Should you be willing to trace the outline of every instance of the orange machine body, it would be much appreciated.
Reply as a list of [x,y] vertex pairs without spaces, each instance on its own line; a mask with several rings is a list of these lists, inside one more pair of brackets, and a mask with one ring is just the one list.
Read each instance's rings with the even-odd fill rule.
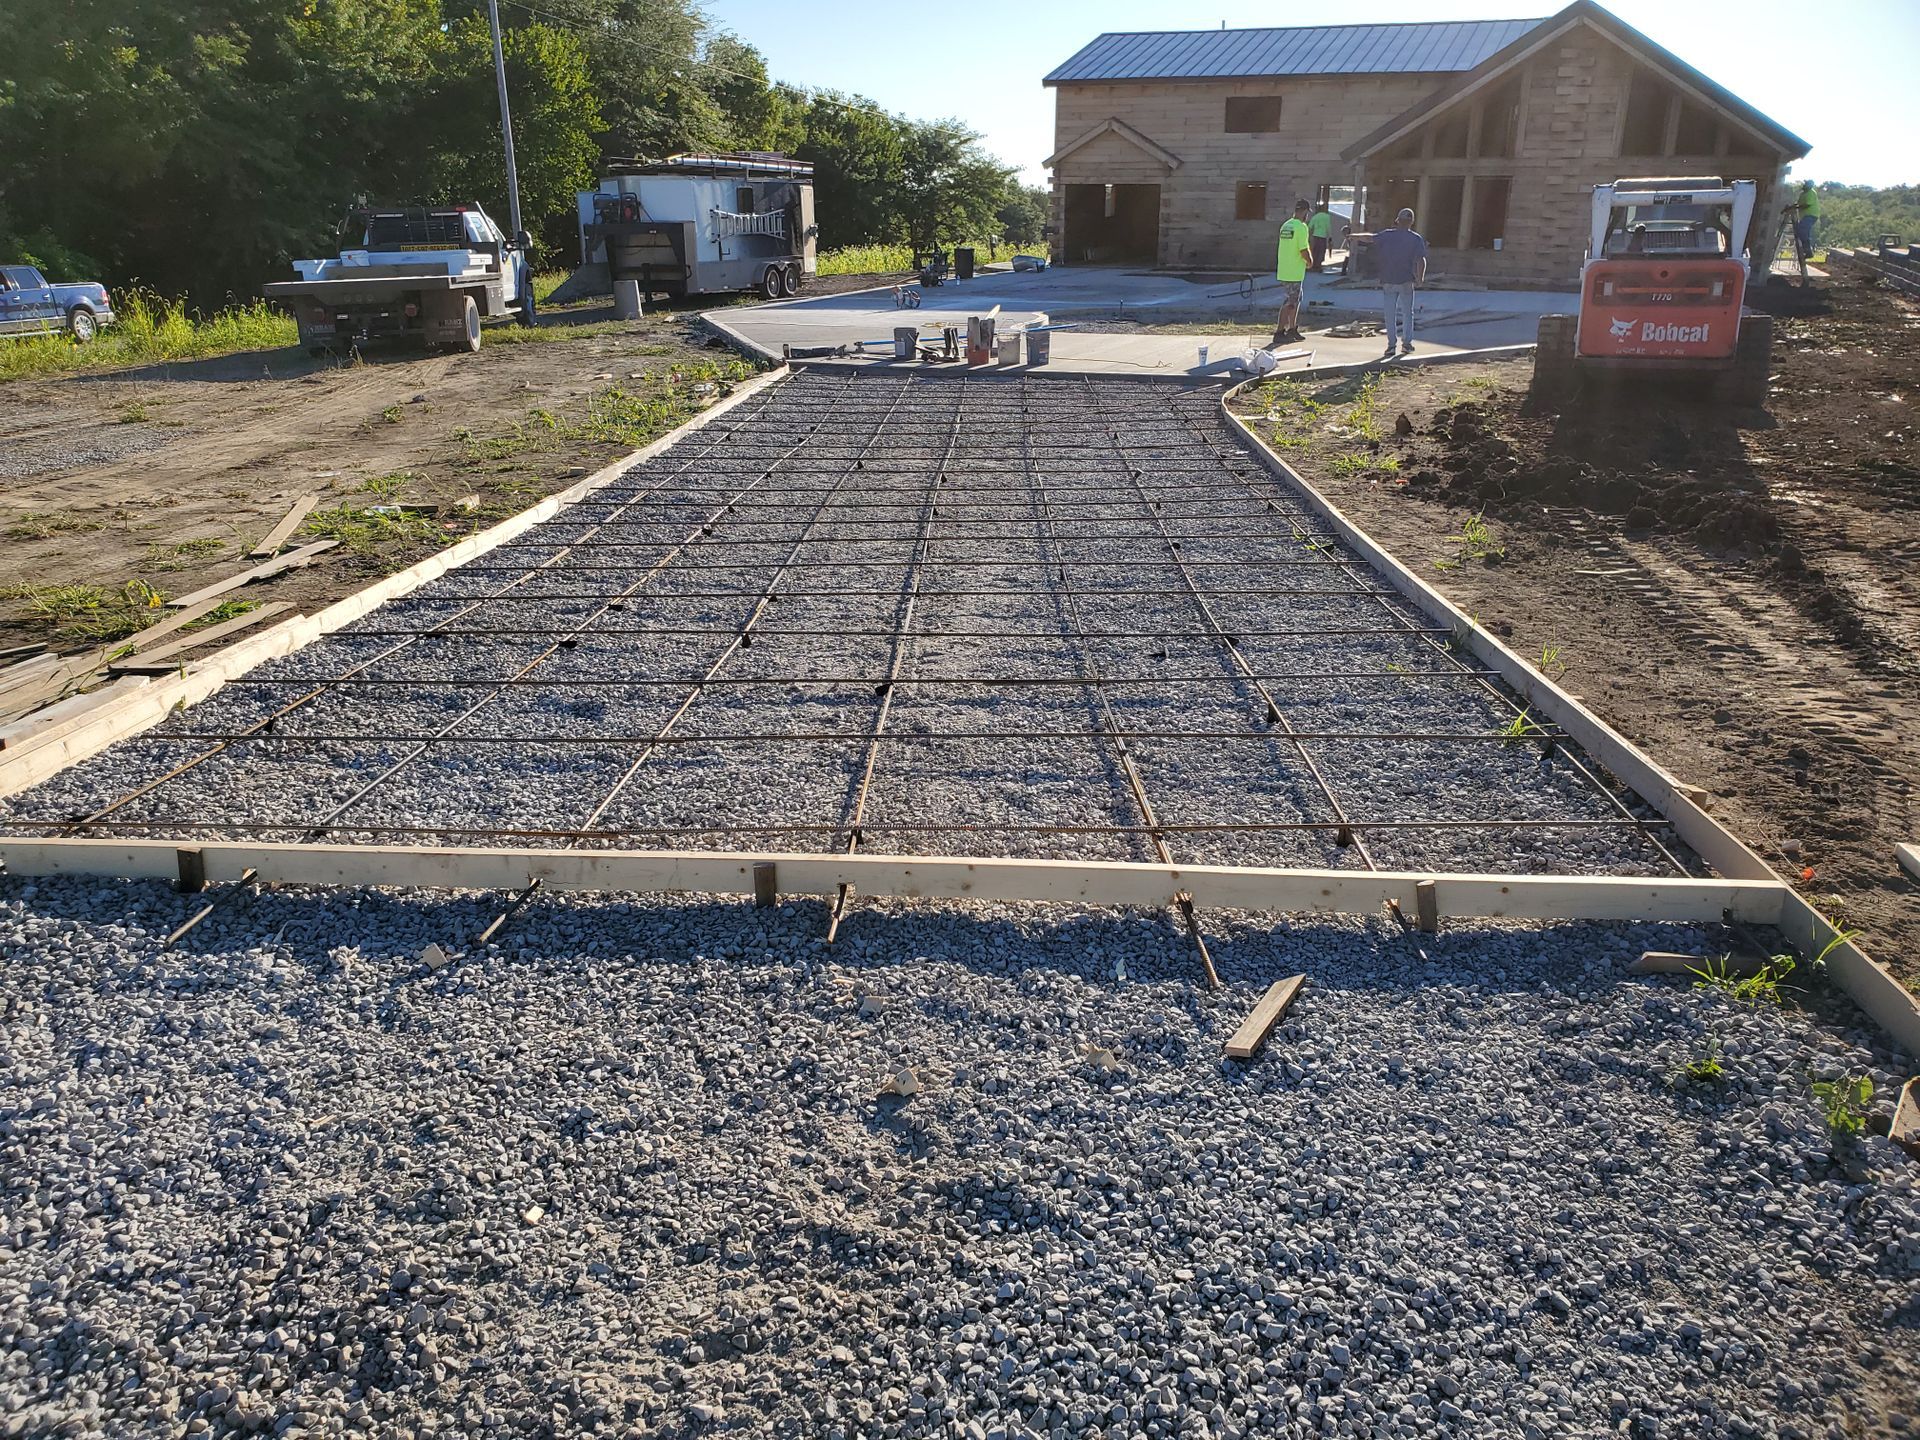
[[1583,358],[1628,361],[1732,362],[1737,348],[1747,269],[1738,259],[1649,255],[1618,255],[1590,260],[1583,270],[1576,353]]

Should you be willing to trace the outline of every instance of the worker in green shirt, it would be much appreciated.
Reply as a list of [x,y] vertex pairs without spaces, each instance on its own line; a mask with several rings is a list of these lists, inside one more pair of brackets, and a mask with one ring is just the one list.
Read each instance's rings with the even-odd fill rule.
[[1311,259],[1311,233],[1308,221],[1309,203],[1303,199],[1296,202],[1293,217],[1282,224],[1279,234],[1275,277],[1283,298],[1272,345],[1301,341],[1303,337],[1297,327],[1306,272]]
[[1795,222],[1795,234],[1802,261],[1810,259],[1814,253],[1817,224],[1820,217],[1820,198],[1813,182],[1808,179],[1802,181],[1798,194],[1792,208],[1798,212]]
[[1322,201],[1315,208],[1309,222],[1311,242],[1311,261],[1310,270],[1314,273],[1323,273],[1324,262],[1330,246],[1332,219],[1327,203]]

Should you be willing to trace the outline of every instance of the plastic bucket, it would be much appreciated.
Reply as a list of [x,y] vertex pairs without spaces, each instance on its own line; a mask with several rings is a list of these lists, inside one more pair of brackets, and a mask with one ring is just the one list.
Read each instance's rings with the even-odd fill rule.
[[1031,366],[1045,366],[1050,360],[1050,349],[1051,333],[1043,330],[1026,331],[1027,363]]

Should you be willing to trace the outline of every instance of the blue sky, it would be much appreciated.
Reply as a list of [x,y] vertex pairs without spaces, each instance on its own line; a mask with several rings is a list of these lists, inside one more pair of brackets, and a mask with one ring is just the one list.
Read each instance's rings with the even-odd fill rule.
[[[985,136],[987,147],[1036,184],[1047,178],[1038,163],[1052,149],[1052,104],[1040,78],[1101,31],[1232,27],[1539,16],[1560,8],[1537,0],[1355,0],[1321,6],[1176,4],[1161,0],[985,0],[917,5],[896,0],[833,0],[804,8],[786,0],[705,0],[712,21],[757,45],[781,80],[858,92],[893,110],[920,118],[957,117]],[[1606,0],[1614,13],[1806,139],[1814,150],[1795,170],[1818,179],[1880,185],[1920,182],[1920,165],[1910,140],[1916,59],[1920,59],[1920,0],[1740,0]]]

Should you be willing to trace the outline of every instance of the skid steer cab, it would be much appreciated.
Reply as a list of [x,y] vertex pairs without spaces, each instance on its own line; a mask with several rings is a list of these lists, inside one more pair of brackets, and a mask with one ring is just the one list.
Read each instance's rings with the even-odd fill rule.
[[1716,399],[1736,405],[1764,405],[1771,346],[1771,317],[1742,313],[1747,281],[1745,251],[1755,206],[1755,183],[1696,177],[1627,179],[1594,188],[1589,253],[1583,267],[1578,314],[1542,317],[1536,354],[1535,390],[1562,399],[1595,374],[1682,372],[1710,377]]

